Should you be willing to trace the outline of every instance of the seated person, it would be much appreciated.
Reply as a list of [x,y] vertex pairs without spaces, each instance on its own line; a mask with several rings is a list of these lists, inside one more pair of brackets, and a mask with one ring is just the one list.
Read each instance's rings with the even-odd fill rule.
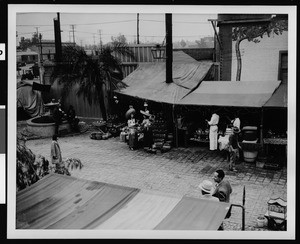
[[66,116],[69,123],[71,127],[72,131],[77,131],[79,130],[78,126],[79,120],[76,116],[75,110],[74,109],[72,105],[70,105]]

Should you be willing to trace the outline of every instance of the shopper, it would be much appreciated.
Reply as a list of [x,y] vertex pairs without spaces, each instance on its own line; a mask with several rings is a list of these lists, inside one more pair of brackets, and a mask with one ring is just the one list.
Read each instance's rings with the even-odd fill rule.
[[207,180],[204,180],[200,183],[199,188],[201,189],[202,197],[203,199],[215,201],[219,202],[219,199],[217,197],[213,196],[212,195],[214,189],[213,184],[211,181]]
[[70,105],[68,110],[67,113],[67,119],[70,125],[72,131],[76,132],[80,131],[79,130],[78,126],[79,120],[76,116],[75,110],[74,109],[72,105]]
[[210,127],[209,131],[209,135],[210,147],[209,145],[210,150],[217,150],[218,148],[218,131],[219,115],[218,115],[214,112],[211,117],[210,121],[206,120]]
[[239,143],[238,138],[240,131],[238,127],[233,127],[233,135],[232,133],[229,137],[228,148],[228,152],[229,170],[232,171],[237,171],[235,167],[237,162],[239,158],[239,151],[241,148],[240,144]]
[[154,121],[154,116],[149,113],[149,111],[145,112],[141,110],[140,112],[142,113],[144,118],[141,125],[143,129],[144,139],[143,137],[143,142],[144,148],[145,150],[150,149],[152,149],[153,141],[153,136],[152,125]]
[[240,128],[241,122],[237,111],[236,113],[235,111],[234,118],[235,119],[231,120],[232,127],[237,127],[240,131]]
[[136,125],[137,123],[136,119],[134,117],[134,113],[131,113],[130,115],[130,119],[128,119],[128,127],[129,131],[128,142],[129,148],[132,150],[136,149],[138,144],[138,137]]
[[57,140],[58,140],[58,138],[57,134],[54,134],[52,137],[51,150],[51,154],[50,152],[51,157],[51,161],[53,165],[55,164],[59,164],[59,166],[62,162],[61,150]]

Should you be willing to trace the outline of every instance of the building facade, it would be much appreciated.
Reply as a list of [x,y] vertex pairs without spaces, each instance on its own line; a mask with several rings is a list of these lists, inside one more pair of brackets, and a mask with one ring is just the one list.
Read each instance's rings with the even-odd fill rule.
[[[245,81],[250,80],[256,81],[263,80],[278,80],[287,81],[288,39],[288,31],[283,31],[283,33],[278,35],[272,33],[269,37],[265,33],[261,39],[261,37],[257,38],[259,40],[258,44],[252,41],[244,40],[240,43],[240,49],[242,62],[241,77],[240,79]],[[221,46],[218,47],[219,51],[218,57],[220,64],[220,80],[225,80],[232,81],[236,80],[237,66],[237,59],[235,47],[236,41],[233,41],[232,34],[233,28],[239,26],[248,26],[255,25],[259,23],[265,23],[270,20],[271,15],[260,14],[260,15],[247,14],[237,15],[228,15],[218,15],[219,36],[221,41]]]

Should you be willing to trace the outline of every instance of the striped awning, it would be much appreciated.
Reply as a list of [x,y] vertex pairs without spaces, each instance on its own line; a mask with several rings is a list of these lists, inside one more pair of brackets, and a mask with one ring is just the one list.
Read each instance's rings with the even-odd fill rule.
[[217,230],[224,219],[230,206],[229,203],[216,202],[203,199],[179,196],[171,194],[128,187],[80,179],[69,176],[54,174],[49,174],[31,186],[21,191],[17,192],[16,205],[16,214],[17,218],[16,225],[16,229],[88,229],[111,230]]

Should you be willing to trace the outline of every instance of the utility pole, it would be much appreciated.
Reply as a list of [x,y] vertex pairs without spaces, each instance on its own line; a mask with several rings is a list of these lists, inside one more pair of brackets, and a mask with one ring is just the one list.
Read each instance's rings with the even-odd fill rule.
[[93,34],[94,47],[94,51],[96,49],[95,38],[95,34]]
[[71,42],[71,31],[69,31],[69,42]]
[[99,31],[100,44],[100,50],[102,50],[102,41],[101,34],[101,30],[99,28],[98,33]]
[[73,42],[75,45],[75,34],[74,36],[75,25],[71,25],[73,36]]
[[139,12],[137,15],[137,44],[139,44]]
[[57,13],[57,17],[58,18],[54,19],[54,23],[55,39],[55,47],[56,53],[55,58],[56,62],[61,62],[62,51],[61,38],[60,21],[60,15],[61,14]]
[[37,38],[39,38],[39,34],[38,31],[39,27],[34,27],[36,28]]
[[165,16],[166,38],[166,83],[171,83],[173,82],[172,73],[173,52],[172,37],[172,14],[168,13],[166,13]]

